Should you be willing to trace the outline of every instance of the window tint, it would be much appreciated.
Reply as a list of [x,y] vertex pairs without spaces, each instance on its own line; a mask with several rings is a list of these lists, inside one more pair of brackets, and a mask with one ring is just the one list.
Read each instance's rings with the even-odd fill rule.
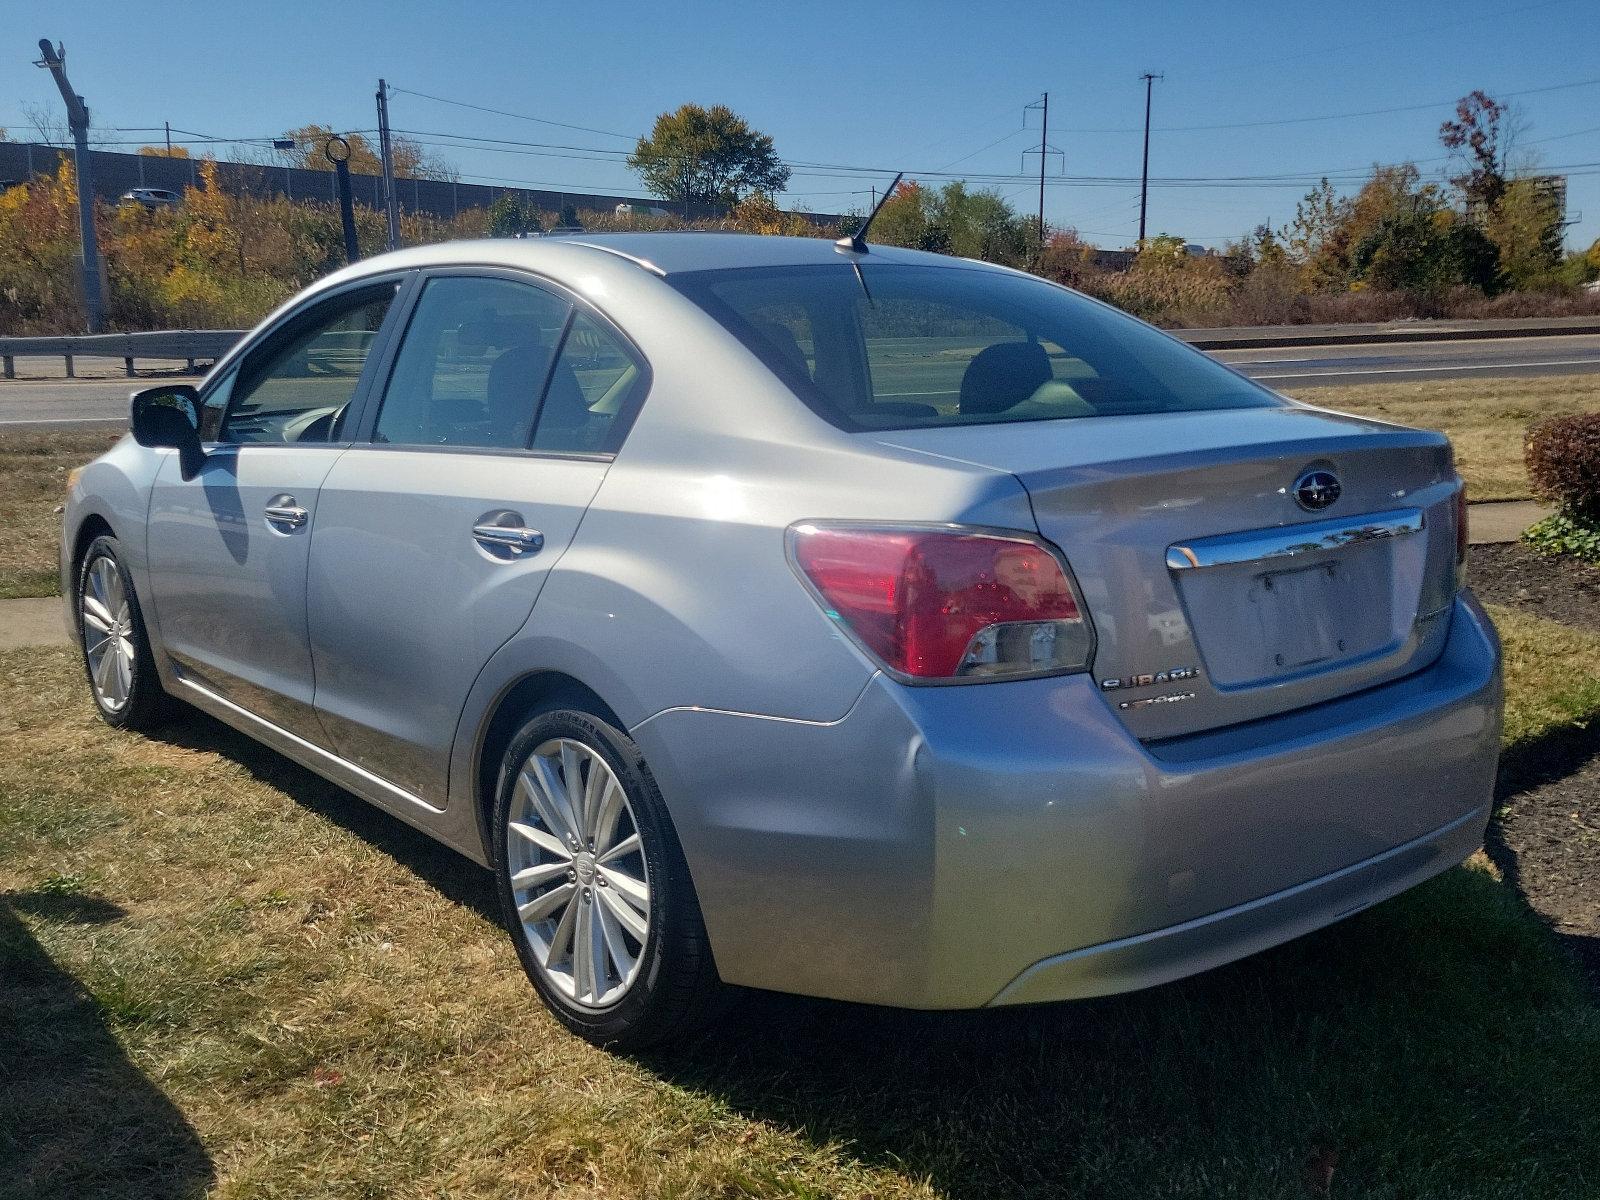
[[233,380],[220,440],[239,443],[270,442],[325,442],[333,439],[334,429],[355,391],[374,340],[398,288],[393,283],[329,300],[291,323],[284,335],[247,357]]
[[631,398],[641,374],[639,366],[614,335],[581,311],[575,316],[551,375],[549,388],[539,414],[533,445],[536,449],[573,452],[595,452],[607,449],[613,424]]
[[849,263],[834,265],[708,272],[678,276],[670,280],[745,343],[822,414],[848,428],[900,428],[1272,406],[1282,401],[1212,360],[1135,320],[1077,294],[1027,277],[956,267],[862,264],[860,278]]
[[539,399],[572,305],[535,285],[490,277],[444,276],[427,281],[409,323],[384,396],[374,436],[376,441],[399,444],[526,449]]

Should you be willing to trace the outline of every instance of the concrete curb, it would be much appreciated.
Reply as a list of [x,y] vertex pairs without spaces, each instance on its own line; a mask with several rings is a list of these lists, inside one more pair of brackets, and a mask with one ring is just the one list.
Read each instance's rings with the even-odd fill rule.
[[1480,321],[1412,321],[1376,324],[1281,326],[1170,330],[1176,336],[1201,350],[1288,348],[1327,346],[1417,343],[1450,341],[1590,335],[1600,334],[1600,317],[1573,317],[1565,318],[1527,318]]

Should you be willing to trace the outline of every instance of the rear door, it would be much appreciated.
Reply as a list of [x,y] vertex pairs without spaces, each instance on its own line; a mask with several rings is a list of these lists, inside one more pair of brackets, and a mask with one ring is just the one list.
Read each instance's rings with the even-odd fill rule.
[[527,619],[549,570],[570,542],[611,461],[616,439],[646,383],[644,363],[619,333],[560,289],[523,274],[485,270],[435,272],[424,276],[374,409],[359,440],[323,481],[309,571],[309,620],[318,712],[338,754],[437,808],[445,803],[449,754],[459,714],[482,665]]
[[289,316],[207,388],[201,415],[201,437],[208,444],[206,461],[194,479],[181,479],[177,455],[168,455],[152,488],[147,537],[153,603],[165,648],[185,679],[317,745],[326,743],[313,711],[313,676],[306,621],[307,560],[321,484],[347,443],[342,421],[364,389],[375,350],[389,331],[399,280],[393,278],[341,291]]

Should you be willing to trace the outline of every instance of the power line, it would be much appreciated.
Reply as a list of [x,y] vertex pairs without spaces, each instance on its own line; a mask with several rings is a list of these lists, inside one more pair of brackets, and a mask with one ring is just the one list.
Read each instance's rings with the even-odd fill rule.
[[390,92],[402,93],[434,102],[546,125],[621,139],[632,142],[637,140],[635,135],[624,134],[580,125],[561,122],[535,116],[437,96],[393,85],[389,85]]

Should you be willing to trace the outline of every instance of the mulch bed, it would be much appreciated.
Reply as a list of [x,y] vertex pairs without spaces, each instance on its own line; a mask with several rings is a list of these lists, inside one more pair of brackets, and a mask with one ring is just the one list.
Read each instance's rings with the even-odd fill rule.
[[1574,627],[1600,632],[1600,569],[1565,558],[1546,558],[1517,543],[1472,546],[1468,558],[1468,583],[1482,601],[1515,608]]
[[[1595,985],[1600,988],[1600,724],[1562,731],[1503,764],[1500,803],[1507,806],[1489,829],[1487,849],[1492,860],[1584,965]],[[1473,546],[1469,563],[1469,583],[1480,598],[1572,626],[1600,632],[1600,569],[1563,559],[1541,558],[1519,543]]]

